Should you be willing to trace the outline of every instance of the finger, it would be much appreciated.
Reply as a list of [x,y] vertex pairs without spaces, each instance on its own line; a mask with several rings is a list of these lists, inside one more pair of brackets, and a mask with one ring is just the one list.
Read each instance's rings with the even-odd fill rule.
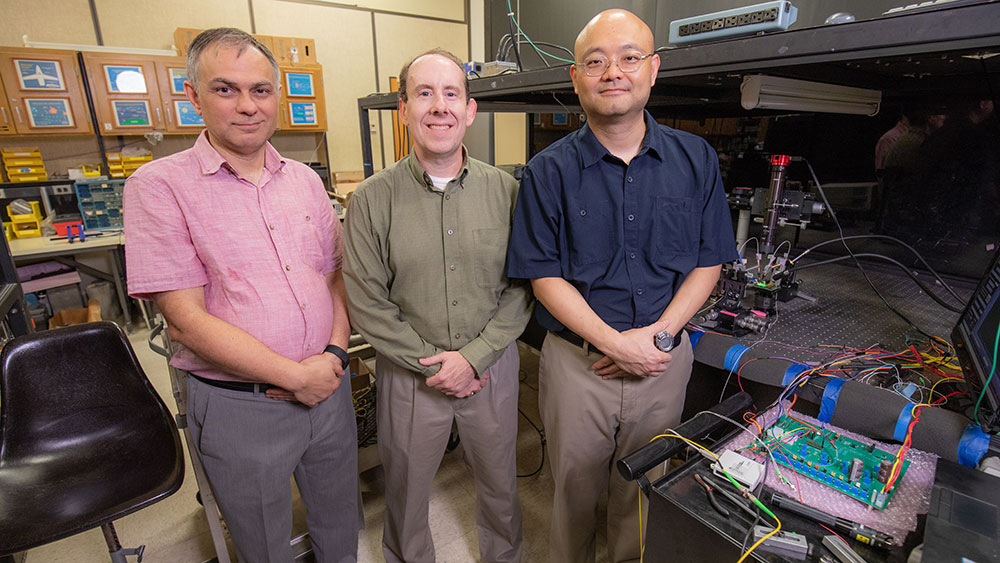
[[615,371],[609,374],[603,376],[602,379],[607,380],[624,377],[630,375],[629,373],[619,368]]
[[438,363],[442,363],[443,357],[442,359],[443,354],[438,354],[425,358],[421,358],[417,360],[421,365],[428,366]]
[[594,371],[599,370],[613,364],[613,360],[606,356],[604,356],[593,364],[591,367]]

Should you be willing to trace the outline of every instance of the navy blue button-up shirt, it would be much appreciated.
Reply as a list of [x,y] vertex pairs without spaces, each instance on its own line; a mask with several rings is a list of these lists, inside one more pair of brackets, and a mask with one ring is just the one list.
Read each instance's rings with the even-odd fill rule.
[[[619,331],[651,325],[658,319],[689,272],[695,268],[718,265],[738,258],[731,218],[721,182],[716,152],[700,137],[660,125],[646,112],[646,134],[639,153],[627,164],[604,149],[587,125],[563,138],[536,155],[525,168],[517,200],[508,255],[507,276],[513,278],[561,277],[571,283],[603,321]],[[554,332],[565,328],[540,304],[535,308],[541,325]]]

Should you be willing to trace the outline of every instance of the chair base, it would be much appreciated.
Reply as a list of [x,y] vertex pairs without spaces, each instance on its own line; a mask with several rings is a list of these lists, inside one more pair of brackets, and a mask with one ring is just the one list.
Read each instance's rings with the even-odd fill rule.
[[101,526],[102,531],[109,549],[109,553],[112,563],[128,563],[127,556],[136,556],[136,563],[141,563],[145,546],[141,545],[136,548],[123,548],[118,539],[113,523],[109,522]]

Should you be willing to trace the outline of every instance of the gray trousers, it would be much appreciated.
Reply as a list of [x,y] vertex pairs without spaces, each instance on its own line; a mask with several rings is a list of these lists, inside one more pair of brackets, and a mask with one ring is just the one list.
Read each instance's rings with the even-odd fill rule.
[[378,447],[386,478],[386,505],[384,521],[383,552],[387,562],[431,563],[436,560],[429,524],[429,500],[433,478],[443,457],[453,421],[457,422],[467,464],[477,485],[477,528],[481,558],[484,563],[520,561],[522,540],[520,507],[516,489],[516,447],[519,355],[513,342],[494,365],[488,368],[489,383],[473,397],[459,399],[448,396],[427,385],[424,376],[399,366],[379,353],[376,360]]
[[293,474],[307,510],[307,522],[313,551],[319,563],[356,561],[359,527],[356,425],[349,381],[345,378],[335,394],[313,409],[296,402],[275,401],[261,394],[217,388],[188,377],[188,398],[190,431],[242,563],[291,563],[292,499],[290,480]]
[[[614,466],[617,460],[639,449],[652,438],[680,421],[693,358],[690,342],[685,335],[681,345],[671,353],[673,358],[666,372],[655,378],[626,377],[604,380],[589,367],[603,356],[597,352],[589,353],[549,332],[544,341],[539,366],[539,405],[548,441],[547,445],[555,487],[549,562],[582,563],[595,561],[596,527],[599,498],[604,490],[608,493],[607,520],[608,559],[612,562],[639,561],[639,522],[645,519],[646,503],[641,518],[638,509],[639,490],[636,483],[624,481]],[[658,477],[655,470],[648,473],[651,478]]]

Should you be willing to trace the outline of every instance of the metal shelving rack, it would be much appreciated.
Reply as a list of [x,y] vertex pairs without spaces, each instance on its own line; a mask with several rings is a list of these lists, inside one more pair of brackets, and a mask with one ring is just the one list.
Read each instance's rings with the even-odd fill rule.
[[[784,32],[660,50],[661,65],[648,107],[655,113],[686,118],[719,117],[749,115],[739,104],[739,88],[743,75],[756,72],[881,90],[887,101],[979,90],[986,79],[1000,95],[1000,56],[990,57],[984,55],[1000,54],[1000,1],[978,2],[956,2],[931,10],[906,12],[845,24],[797,29]],[[549,68],[471,80],[471,92],[483,112],[556,112],[579,109],[566,65]],[[365,176],[373,174],[369,113],[373,110],[395,110],[398,96],[394,93],[373,94],[358,100]],[[768,115],[756,110],[752,115]]]

